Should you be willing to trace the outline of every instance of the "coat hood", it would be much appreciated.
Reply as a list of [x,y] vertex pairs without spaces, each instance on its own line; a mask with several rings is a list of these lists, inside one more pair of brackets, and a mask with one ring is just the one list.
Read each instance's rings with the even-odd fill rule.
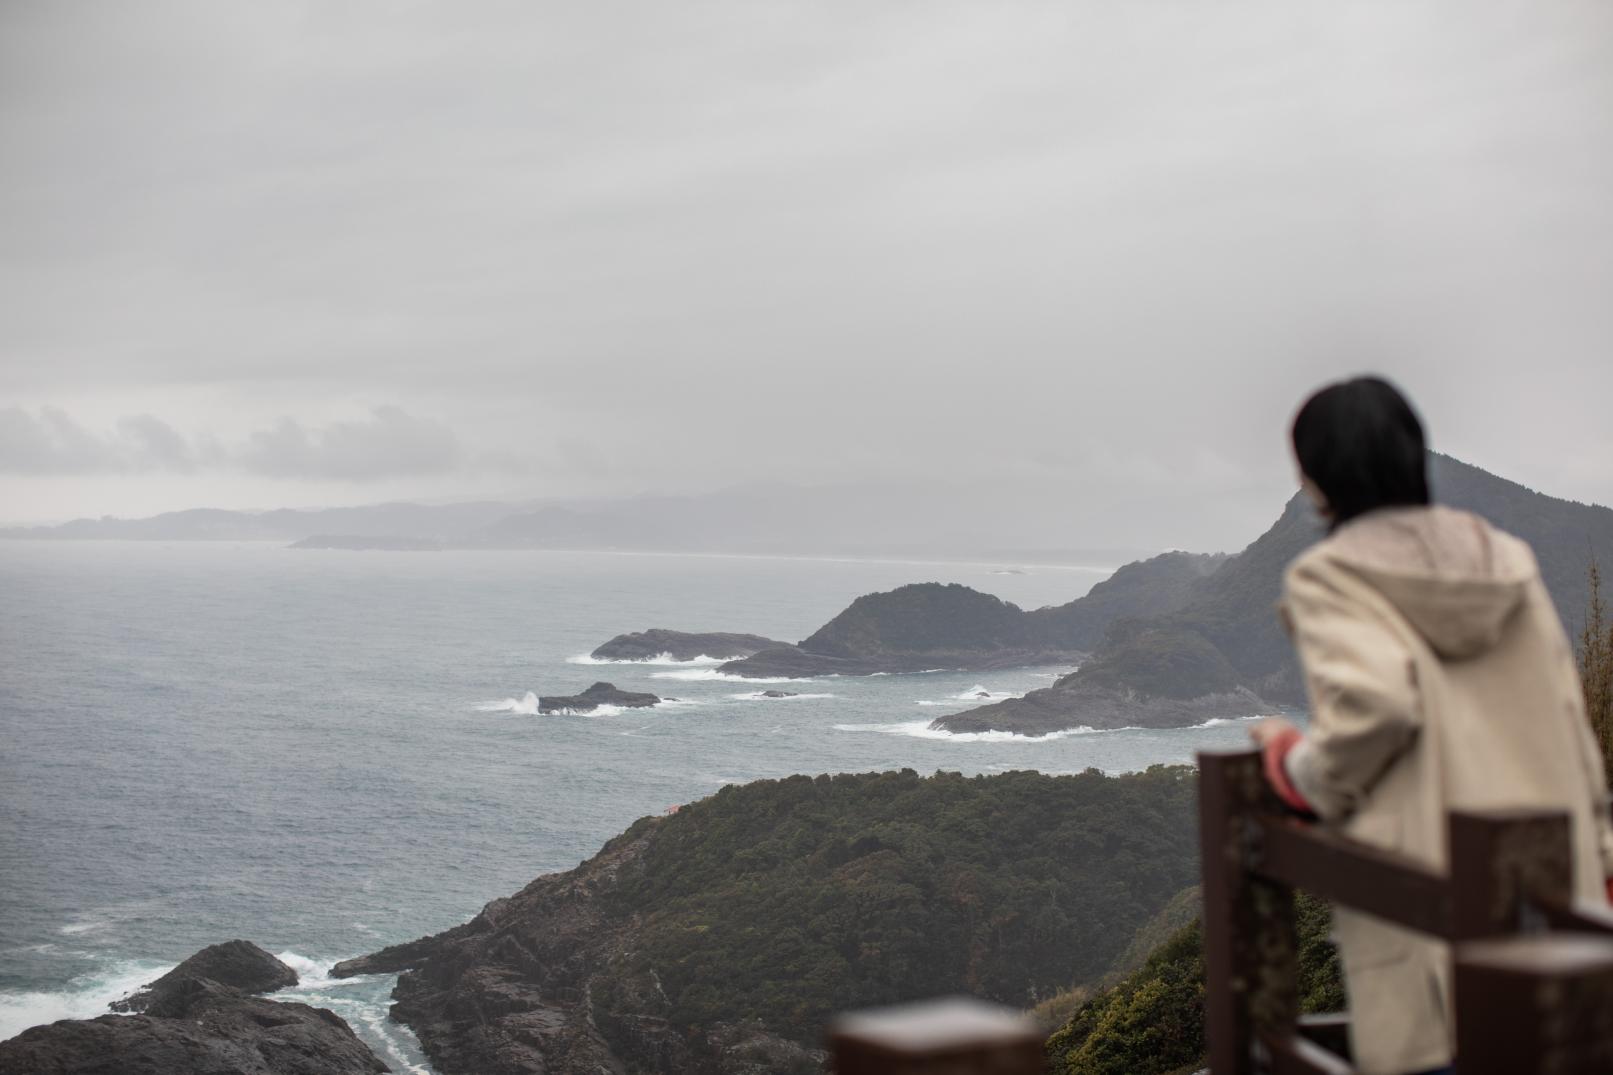
[[1478,656],[1498,644],[1508,620],[1523,603],[1530,583],[1538,577],[1538,567],[1529,546],[1471,513],[1442,506],[1383,509],[1348,522],[1327,541],[1328,558],[1363,578],[1386,598],[1444,659],[1464,660]]

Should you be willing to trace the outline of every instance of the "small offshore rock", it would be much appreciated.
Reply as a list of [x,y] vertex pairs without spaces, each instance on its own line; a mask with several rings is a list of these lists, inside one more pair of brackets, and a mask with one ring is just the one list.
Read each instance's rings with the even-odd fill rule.
[[124,998],[112,1002],[109,1007],[113,1012],[134,1013],[143,1012],[163,999],[168,991],[191,979],[204,978],[249,994],[267,993],[297,985],[299,978],[291,967],[252,942],[236,939],[207,947],[189,957],[171,971]]
[[564,711],[575,713],[586,713],[605,705],[627,708],[643,708],[658,705],[663,700],[652,693],[623,691],[606,682],[597,682],[580,694],[571,696],[540,696],[538,709],[540,713],[554,713]]

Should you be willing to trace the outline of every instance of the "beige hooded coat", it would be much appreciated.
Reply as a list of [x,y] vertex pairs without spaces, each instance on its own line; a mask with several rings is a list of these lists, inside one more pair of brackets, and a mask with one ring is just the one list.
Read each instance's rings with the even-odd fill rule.
[[[1587,725],[1572,651],[1528,545],[1471,514],[1443,507],[1382,509],[1349,522],[1295,560],[1286,573],[1281,614],[1299,652],[1311,705],[1310,728],[1285,759],[1289,778],[1322,819],[1352,838],[1410,856],[1439,871],[1447,868],[1446,814],[1452,808],[1539,807],[1566,810],[1573,820],[1577,898],[1605,904],[1604,878],[1613,872],[1613,833],[1605,808],[1607,788],[1601,757]],[[1350,1001],[1355,1062],[1364,1075],[1403,1075],[1448,1065],[1453,1057],[1449,947],[1359,913],[1339,908],[1334,924]]]

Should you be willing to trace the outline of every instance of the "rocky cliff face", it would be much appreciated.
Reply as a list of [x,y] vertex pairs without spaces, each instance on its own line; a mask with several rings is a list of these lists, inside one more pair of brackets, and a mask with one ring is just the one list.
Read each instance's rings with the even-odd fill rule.
[[1160,770],[1122,779],[1018,773],[968,780],[948,773],[924,780],[907,772],[765,781],[725,790],[667,817],[643,819],[573,871],[542,877],[453,930],[339,965],[334,976],[401,971],[392,1014],[413,1029],[443,1075],[611,1072],[819,1072],[821,1026],[834,1011],[960,990],[1015,1004],[1103,972],[1133,931],[1196,875],[1192,779],[1178,770]]

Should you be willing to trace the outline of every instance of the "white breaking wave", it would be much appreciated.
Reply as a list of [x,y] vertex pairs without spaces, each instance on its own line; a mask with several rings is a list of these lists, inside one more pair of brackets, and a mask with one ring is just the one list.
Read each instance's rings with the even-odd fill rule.
[[[1022,692],[997,692],[989,691],[981,685],[977,684],[972,686],[967,690],[951,697],[958,700],[999,700],[1022,697]],[[980,696],[984,695],[985,699]]]
[[834,730],[852,732],[873,732],[917,738],[966,743],[977,742],[1007,742],[1040,743],[1073,736],[1097,733],[1103,730],[1085,726],[1056,731],[1042,736],[1028,736],[1006,731],[995,730],[982,732],[951,732],[930,727],[930,721],[921,720],[892,723],[872,724],[835,724]]
[[501,701],[480,704],[475,707],[479,712],[507,712],[523,715],[538,715],[539,709],[539,698],[534,692],[528,691],[521,699],[507,698]]
[[869,678],[899,675],[923,675],[956,671],[956,669],[941,668],[937,667],[906,672],[879,671],[863,674],[829,673],[830,678]]
[[299,984],[270,994],[270,999],[304,1002],[334,1010],[359,1032],[369,1046],[396,1071],[402,1070],[415,1075],[431,1075],[430,1068],[419,1062],[422,1052],[417,1038],[405,1027],[388,1019],[388,1001],[384,994],[377,1000],[372,984],[377,975],[362,975],[344,979],[332,979],[329,972],[338,960],[317,960],[287,950],[276,955],[299,975]]
[[161,964],[143,961],[119,961],[101,970],[74,977],[59,991],[0,992],[0,1040],[6,1040],[31,1027],[65,1019],[88,1019],[109,1014],[108,1005],[173,969],[176,964]]
[[577,665],[647,665],[670,666],[705,666],[718,665],[736,658],[719,658],[702,655],[686,660],[674,658],[670,653],[664,652],[653,657],[637,658],[598,659],[588,655],[579,655],[566,658],[566,663]]
[[104,919],[87,919],[65,925],[59,928],[58,932],[64,935],[74,936],[89,933],[97,932],[106,928],[111,924],[110,920]]
[[723,672],[710,668],[682,669],[675,671],[652,673],[652,678],[686,681],[713,681],[753,683],[813,682],[811,678],[741,676]]
[[967,690],[943,700],[919,700],[915,704],[926,707],[953,706],[960,701],[983,703],[990,701],[998,701],[1023,697],[1023,692],[992,692],[977,684]]
[[324,961],[312,959],[290,951],[277,953],[276,957],[291,968],[299,977],[298,985],[279,992],[295,992],[326,987],[343,980],[330,978],[328,974],[337,961],[333,960]]
[[1212,718],[1199,724],[1194,725],[1190,727],[1200,729],[1240,723],[1256,720],[1265,719],[1263,715],[1249,715],[1240,717],[1222,718]]
[[730,695],[729,697],[739,700],[778,701],[788,701],[802,699],[830,699],[836,697],[833,693],[790,693],[783,697],[770,697],[764,692],[758,691]]

